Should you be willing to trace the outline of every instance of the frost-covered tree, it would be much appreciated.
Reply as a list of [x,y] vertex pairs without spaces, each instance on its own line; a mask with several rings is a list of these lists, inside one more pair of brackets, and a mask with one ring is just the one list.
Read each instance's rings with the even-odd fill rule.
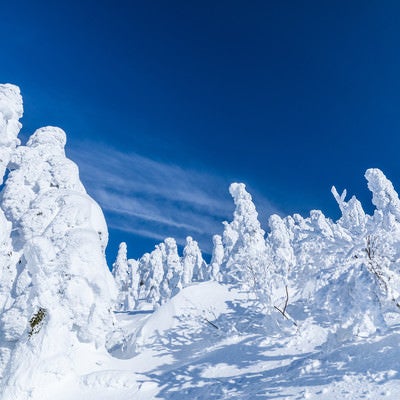
[[186,237],[186,244],[183,250],[183,256],[181,261],[183,270],[182,275],[182,286],[184,287],[188,285],[194,281],[203,281],[208,279],[208,270],[207,265],[203,258],[202,254],[197,242],[190,237]]
[[158,304],[160,300],[160,288],[164,275],[163,256],[165,243],[161,243],[155,247],[155,248],[150,254],[148,253],[144,254],[139,261],[139,268],[138,266],[140,277],[139,288],[139,292],[138,296],[140,300],[146,301],[154,306]]
[[138,299],[141,300],[147,300],[148,288],[147,283],[149,282],[151,273],[150,257],[150,253],[146,253],[142,255],[142,256],[138,261],[138,272],[139,276],[138,291]]
[[[109,237],[103,214],[100,208],[86,193],[80,181],[77,166],[65,156],[64,148],[66,141],[65,133],[59,128],[47,127],[38,130],[32,135],[25,146],[19,146],[12,154],[9,165],[10,171],[3,190],[1,205],[8,220],[12,223],[14,251],[21,257],[16,267],[17,272],[10,305],[1,316],[1,334],[10,350],[9,357],[3,365],[7,372],[4,376],[5,391],[2,398],[24,398],[34,385],[37,376],[49,369],[56,375],[64,373],[71,367],[65,360],[75,341],[94,343],[98,347],[105,347],[107,333],[113,329],[114,318],[111,311],[116,293],[114,282],[106,264],[104,251]],[[25,374],[27,369],[34,371],[29,377]]]
[[161,283],[160,290],[160,299],[161,303],[163,303],[173,296],[175,296],[182,288],[182,276],[183,270],[182,266],[178,252],[177,245],[175,239],[171,238],[165,238],[162,249],[163,250],[162,254],[164,274],[163,279]]
[[270,216],[269,221],[269,225],[270,231],[266,239],[270,272],[268,276],[269,281],[264,284],[269,286],[269,294],[271,301],[275,308],[288,318],[287,309],[289,303],[291,292],[291,288],[292,284],[289,280],[289,276],[293,271],[296,261],[292,245],[293,235],[290,229],[292,220],[288,218],[284,219],[275,214]]
[[128,264],[130,272],[130,286],[128,290],[128,297],[127,310],[133,310],[136,306],[139,300],[139,286],[140,282],[139,265],[139,261],[134,259],[129,259]]
[[116,306],[116,310],[121,311],[130,311],[135,308],[139,300],[140,277],[139,270],[139,262],[136,260],[127,258],[127,246],[125,242],[120,243],[116,259],[113,265],[112,271],[118,292]]
[[213,238],[213,247],[212,256],[210,264],[210,270],[211,278],[216,281],[220,281],[222,277],[221,276],[220,270],[224,259],[224,249],[222,241],[222,237],[219,235],[214,235]]
[[[323,324],[329,324],[337,340],[347,340],[354,338],[367,336],[386,327],[385,315],[389,312],[398,311],[399,305],[400,270],[399,266],[400,252],[400,201],[391,183],[379,169],[369,169],[365,174],[373,197],[372,201],[376,208],[373,216],[366,215],[359,201],[354,196],[346,203],[346,190],[340,197],[334,187],[332,192],[342,212],[341,218],[335,223],[318,214],[311,215],[309,219],[304,220],[309,229],[302,228],[300,234],[295,235],[295,249],[298,266],[307,268],[311,263],[315,268],[308,268],[309,281],[314,280],[314,290],[309,292],[309,299],[313,312]],[[296,279],[298,285],[300,276],[304,276],[299,273]],[[301,243],[296,237],[301,235]]]
[[364,239],[365,247],[363,248],[366,265],[376,280],[387,300],[391,301],[399,307],[400,287],[400,201],[397,193],[392,184],[379,169],[368,169],[365,175],[368,182],[368,187],[371,191],[373,196],[372,201],[376,208],[372,219],[369,223],[367,235]]
[[379,169],[374,168],[366,170],[365,176],[367,180],[369,189],[373,194],[372,202],[376,208],[376,213],[381,216],[386,228],[389,228],[394,220],[392,217],[395,217],[397,223],[400,221],[400,201],[398,195],[393,186],[393,185]]
[[271,248],[273,256],[274,270],[280,272],[284,276],[288,276],[289,272],[295,264],[295,259],[293,249],[291,243],[291,235],[284,220],[275,214],[275,215],[270,216],[269,221],[270,232],[268,236],[268,243]]
[[243,289],[252,291],[256,293],[261,303],[267,307],[271,307],[270,290],[271,279],[270,281],[271,266],[264,237],[264,232],[258,219],[258,214],[250,194],[246,190],[244,184],[232,183],[229,189],[234,201],[236,207],[234,213],[232,223],[224,223],[225,227],[223,235],[224,255],[224,260],[221,267],[222,278],[224,282],[228,282],[240,285]]
[[367,218],[361,204],[358,199],[354,195],[347,203],[345,200],[347,193],[345,189],[340,197],[335,187],[333,186],[331,191],[333,195],[339,206],[342,215],[338,223],[340,225],[356,236],[359,236],[365,233]]
[[[19,121],[23,114],[22,98],[18,87],[10,84],[2,84],[0,87],[0,184],[2,184],[3,180],[10,158],[16,147],[20,142],[17,137],[22,125]],[[1,208],[0,211],[0,312],[9,307],[11,300],[11,291],[17,272],[16,265],[18,262],[19,257],[13,250],[11,242],[11,231],[12,225],[6,218]],[[1,347],[0,350],[0,359],[4,359],[1,355]]]
[[193,274],[195,267],[196,261],[196,252],[192,251],[198,249],[194,249],[192,237],[186,237],[186,244],[183,251],[182,264],[183,269],[182,274],[182,287],[188,286],[192,282],[193,278]]
[[183,258],[179,257],[177,245],[175,239],[171,238],[166,238],[164,242],[158,244],[150,254],[147,253],[140,258],[137,268],[138,272],[138,283],[131,282],[134,289],[137,284],[137,295],[138,301],[146,301],[156,306],[164,303],[169,299],[177,294],[181,289],[189,284],[193,281],[198,281],[208,279],[208,267],[203,258],[197,242],[188,236],[183,252]]
[[131,287],[131,276],[130,269],[128,264],[127,251],[127,246],[125,242],[120,243],[117,255],[116,260],[113,264],[112,269],[112,273],[117,286],[118,294],[116,305],[116,311],[123,311],[129,309],[128,303],[130,302],[129,296],[129,292]]
[[1,185],[12,153],[16,147],[20,142],[17,137],[22,126],[19,120],[23,114],[23,104],[19,89],[17,86],[9,84],[1,84],[0,87],[0,183]]
[[165,247],[164,243],[160,243],[162,244],[157,245],[155,249],[150,253],[150,274],[149,278],[146,282],[147,292],[147,300],[155,306],[160,303],[161,291],[161,285],[164,275],[163,255],[165,254]]
[[163,303],[176,294],[182,287],[182,265],[179,257],[175,240],[171,238],[167,238],[164,242],[158,244],[155,248],[149,255],[145,255],[139,262],[140,277],[141,276],[139,292],[139,297],[151,303],[155,306]]

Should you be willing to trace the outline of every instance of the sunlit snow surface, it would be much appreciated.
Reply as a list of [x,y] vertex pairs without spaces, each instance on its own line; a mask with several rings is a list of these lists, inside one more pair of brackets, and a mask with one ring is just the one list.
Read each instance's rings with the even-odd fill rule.
[[[230,287],[213,282],[205,282],[186,288],[155,312],[143,310],[118,314],[123,336],[131,343],[136,343],[135,354],[128,360],[118,359],[92,352],[90,348],[83,346],[79,350],[83,364],[80,379],[61,380],[55,391],[49,391],[43,400],[56,398],[61,400],[84,399],[90,400],[109,399],[129,400],[134,399],[255,399],[398,399],[400,395],[399,360],[400,321],[395,321],[385,335],[374,335],[369,338],[341,344],[338,349],[334,338],[329,337],[328,330],[318,326],[318,322],[309,318],[298,322],[297,328],[282,322],[283,336],[273,331],[266,335],[263,318],[251,309],[252,299]],[[124,355],[117,351],[119,357]]]

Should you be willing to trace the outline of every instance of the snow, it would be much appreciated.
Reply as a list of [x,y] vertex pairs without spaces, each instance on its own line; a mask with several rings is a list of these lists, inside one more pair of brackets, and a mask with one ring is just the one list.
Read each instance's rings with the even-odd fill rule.
[[0,87],[0,173],[1,179],[0,183],[3,183],[3,178],[12,153],[15,148],[20,142],[17,136],[22,126],[19,120],[23,114],[23,106],[19,88],[17,86],[9,84],[2,84]]
[[235,205],[232,221],[225,221],[222,235],[213,235],[214,248],[210,265],[205,262],[197,241],[189,236],[181,255],[174,239],[168,238],[137,260],[129,259],[127,243],[121,243],[111,274],[104,256],[108,240],[107,226],[101,208],[86,192],[80,180],[78,166],[65,156],[66,134],[58,127],[39,128],[23,146],[17,137],[23,112],[21,95],[16,85],[0,85],[0,165],[3,184],[0,199],[0,400],[46,400],[219,399],[400,399],[399,341],[400,337],[400,201],[392,182],[378,169],[368,169],[365,175],[375,209],[373,215],[366,214],[361,204],[354,196],[346,201],[347,191],[331,190],[342,214],[338,221],[329,220],[320,210],[311,210],[309,217],[269,215],[267,233],[262,228],[256,208],[243,183],[233,183],[229,189]]
[[80,181],[77,166],[65,157],[66,135],[60,128],[46,127],[37,130],[29,139],[26,146],[19,146],[10,152],[9,173],[2,192],[1,207],[7,219],[6,229],[12,228],[11,242],[12,246],[8,253],[10,260],[2,266],[8,276],[6,280],[8,291],[4,300],[5,305],[1,317],[2,339],[0,343],[2,354],[0,369],[2,373],[3,398],[25,398],[39,391],[38,384],[50,383],[72,371],[69,361],[71,348],[76,341],[93,343],[98,347],[105,348],[107,329],[111,330],[114,318],[111,312],[115,290],[114,282],[106,265],[104,252],[108,237],[107,228],[101,209],[86,193]]

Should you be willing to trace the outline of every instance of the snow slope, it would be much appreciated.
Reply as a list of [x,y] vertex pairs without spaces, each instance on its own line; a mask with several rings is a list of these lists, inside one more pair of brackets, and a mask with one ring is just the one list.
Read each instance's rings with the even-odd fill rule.
[[100,356],[89,348],[81,348],[80,353],[85,365],[81,367],[80,377],[60,381],[57,388],[43,395],[42,400],[57,398],[61,400],[80,399],[94,400],[101,399],[129,400],[134,399],[250,399],[258,398],[273,399],[399,399],[400,383],[398,371],[400,328],[397,322],[383,335],[378,335],[338,344],[318,322],[309,318],[299,322],[299,326],[295,330],[290,326],[280,326],[286,334],[265,334],[265,319],[260,313],[253,310],[253,300],[243,293],[232,287],[209,281],[185,288],[172,299],[153,312],[136,311],[117,314],[128,346],[134,345],[135,350],[129,359]]
[[224,222],[223,232],[213,237],[214,248],[210,266],[205,262],[196,241],[189,236],[181,256],[173,238],[168,238],[137,260],[129,259],[127,243],[121,243],[117,258],[110,273],[104,257],[108,234],[102,210],[88,195],[80,181],[78,167],[65,156],[66,134],[57,127],[39,128],[23,146],[17,137],[21,127],[22,99],[17,86],[0,84],[0,175],[3,183],[0,198],[0,400],[32,400],[233,399],[400,399],[400,201],[394,186],[379,169],[368,169],[365,175],[375,209],[369,216],[355,197],[346,200],[346,190],[340,195],[334,186],[331,191],[342,213],[339,221],[333,221],[318,210],[311,210],[309,217],[269,215],[267,233],[261,226],[256,208],[244,184],[234,182],[229,189],[235,205],[232,222]]

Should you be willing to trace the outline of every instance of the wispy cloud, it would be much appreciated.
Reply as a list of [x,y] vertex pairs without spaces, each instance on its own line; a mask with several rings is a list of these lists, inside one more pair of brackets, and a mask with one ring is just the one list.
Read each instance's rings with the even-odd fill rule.
[[[228,192],[229,183],[215,174],[183,168],[172,164],[154,160],[135,153],[126,153],[97,143],[80,143],[79,145],[69,149],[69,156],[79,165],[82,179],[90,194],[99,202],[106,214],[110,227],[141,236],[161,240],[168,236],[174,236],[181,245],[189,234],[201,243],[203,250],[211,252],[211,238],[213,234],[222,232],[222,221],[231,219],[234,206]],[[268,201],[263,200],[263,211],[276,212]]]

